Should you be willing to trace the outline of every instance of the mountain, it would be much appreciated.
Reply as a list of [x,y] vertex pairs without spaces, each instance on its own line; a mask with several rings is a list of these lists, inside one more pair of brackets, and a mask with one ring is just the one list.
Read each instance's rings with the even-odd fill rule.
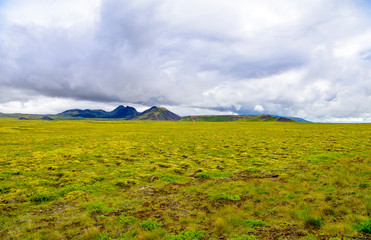
[[165,108],[161,107],[153,107],[147,110],[142,113],[138,113],[135,108],[128,106],[125,107],[121,105],[109,113],[103,110],[93,110],[87,109],[83,110],[79,109],[75,109],[67,110],[57,115],[68,117],[94,118],[118,118],[126,120],[168,120],[173,121],[180,120],[181,117],[171,112]]
[[[246,116],[232,115],[194,115],[192,116],[187,116],[182,119],[182,121],[204,122],[223,122],[238,121],[242,121],[250,119]],[[248,117],[255,118],[251,116],[250,116]]]
[[135,108],[128,106],[125,107],[121,105],[109,113],[103,110],[93,110],[87,109],[83,110],[79,109],[75,109],[67,110],[63,112],[58,114],[58,115],[63,116],[75,117],[88,118],[119,118],[128,120],[133,118],[139,115]]
[[246,116],[234,115],[198,115],[194,116],[187,116],[182,119],[184,121],[205,122],[229,122],[233,121],[264,122],[296,122],[293,120],[288,118],[271,116],[272,115],[262,115],[256,116],[244,115]]
[[237,121],[260,122],[309,122],[303,119],[298,118],[275,116],[265,114],[263,115],[217,115],[203,115],[187,116],[183,118],[168,110],[166,108],[154,106],[147,110],[141,113],[137,112],[135,108],[128,106],[124,106],[120,105],[117,108],[110,112],[98,109],[99,110],[84,109],[86,110],[76,109],[70,109],[58,114],[58,116],[67,117],[94,118],[105,118],[129,120],[151,120],[174,121],[182,120],[183,121],[208,122],[226,122]]
[[45,116],[40,119],[42,120],[53,121],[54,119],[48,116]]
[[135,108],[128,106],[125,107],[121,105],[112,111],[108,113],[108,118],[119,118],[128,119],[126,120],[132,119],[139,115]]
[[268,121],[285,122],[295,122],[294,120],[287,118],[278,116],[274,116],[265,114],[263,115],[261,115],[257,116],[258,119],[262,121]]
[[73,117],[90,118],[104,118],[108,114],[106,111],[102,110],[93,110],[87,109],[83,110],[79,109],[70,109],[58,114],[58,115],[65,116]]
[[167,108],[153,106],[149,109],[141,113],[140,115],[133,119],[134,120],[154,120],[177,121],[181,119],[181,117],[166,109]]
[[294,117],[285,117],[291,119],[297,122],[307,123],[311,123],[311,121],[306,120],[306,119]]

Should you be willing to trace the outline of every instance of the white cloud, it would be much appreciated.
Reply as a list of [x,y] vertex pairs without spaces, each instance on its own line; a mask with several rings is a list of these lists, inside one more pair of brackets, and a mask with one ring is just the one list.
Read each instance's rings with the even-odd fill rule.
[[146,110],[150,107],[144,105],[128,103],[118,102],[103,103],[101,102],[89,101],[61,98],[39,96],[35,96],[23,101],[12,101],[0,104],[0,113],[16,113],[39,114],[55,114],[59,113],[68,109],[73,109],[77,108],[82,109],[102,109],[106,111],[111,111],[119,105],[130,106],[135,107],[138,111],[142,111]]
[[[319,120],[334,119],[368,119],[371,111],[371,34],[369,29],[371,18],[364,9],[368,6],[356,1],[310,0],[297,2],[285,0],[234,1],[214,1],[172,0],[158,1],[80,0],[36,1],[15,0],[5,2],[0,7],[0,112],[13,108],[28,112],[47,111],[57,111],[57,105],[68,109],[72,104],[83,106],[82,102],[92,104],[91,108],[110,107],[118,103],[139,104],[143,106],[163,105],[202,114],[204,110],[245,113],[266,113],[296,116]],[[47,101],[42,108],[42,99],[57,99],[55,103]]]
[[0,10],[1,15],[10,23],[22,26],[38,26],[50,28],[67,28],[81,24],[93,24],[98,21],[98,13],[100,4],[100,0],[55,0],[51,1],[47,0],[34,0],[30,1],[26,0],[14,0],[10,1],[5,1],[5,2]]
[[255,105],[254,110],[255,111],[259,112],[263,112],[264,111],[264,107],[258,104],[259,105]]

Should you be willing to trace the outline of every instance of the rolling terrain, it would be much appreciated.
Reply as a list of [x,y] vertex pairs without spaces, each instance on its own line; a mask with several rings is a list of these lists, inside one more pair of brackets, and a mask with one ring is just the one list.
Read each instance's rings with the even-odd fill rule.
[[299,118],[275,116],[265,114],[257,116],[243,115],[198,115],[181,117],[174,113],[163,107],[158,107],[154,106],[141,113],[134,108],[129,106],[125,107],[121,105],[117,107],[117,108],[110,112],[105,111],[100,109],[96,110],[87,109],[83,110],[79,109],[72,109],[64,111],[56,115],[46,115],[48,116],[33,114],[0,114],[0,117],[16,117],[22,120],[26,120],[30,119],[35,120],[51,120],[49,118],[57,120],[89,119],[99,119],[106,120],[104,119],[119,120],[140,120],[163,121],[180,121],[178,120],[197,122],[224,122],[239,121],[258,122],[256,121],[265,122],[309,122],[309,121]]
[[167,240],[184,239],[227,239],[231,240],[262,239],[370,239],[371,214],[370,183],[371,124],[310,124],[267,122],[108,121],[79,120],[69,121],[21,121],[9,118],[0,118],[0,239],[163,239]]
[[203,115],[198,115],[194,116],[189,116],[185,117],[182,119],[183,121],[202,122],[230,122],[235,121],[256,122],[294,122],[294,120],[287,118],[280,117],[276,117],[269,115],[250,116],[250,115],[241,116],[237,115],[209,115],[211,116]]

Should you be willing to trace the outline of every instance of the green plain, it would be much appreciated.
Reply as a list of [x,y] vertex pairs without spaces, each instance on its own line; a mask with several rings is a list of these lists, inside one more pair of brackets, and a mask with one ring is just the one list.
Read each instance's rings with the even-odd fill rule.
[[371,205],[370,192],[370,182],[371,124],[338,124],[251,122],[195,122],[67,120],[61,121],[20,120],[9,118],[0,118],[0,239],[7,239],[326,239],[347,238],[369,239]]

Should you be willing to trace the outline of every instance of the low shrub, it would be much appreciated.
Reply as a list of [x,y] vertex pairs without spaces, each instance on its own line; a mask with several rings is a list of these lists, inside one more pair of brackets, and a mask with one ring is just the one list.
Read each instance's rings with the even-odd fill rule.
[[244,235],[233,237],[235,238],[228,238],[228,240],[257,240],[257,238],[253,235],[245,235],[244,233]]
[[54,200],[57,198],[56,194],[48,192],[40,192],[35,194],[30,197],[30,201],[33,202],[38,203],[45,202],[49,201]]
[[127,179],[129,180],[119,180],[114,183],[115,186],[123,188],[128,188],[137,184],[137,181],[132,179]]
[[6,193],[10,192],[11,187],[10,189],[10,187],[7,187],[3,186],[5,187],[0,187],[0,193]]
[[303,211],[302,215],[304,222],[305,227],[308,228],[320,228],[323,224],[323,223],[321,219],[322,218],[318,218],[312,215],[310,209],[308,209]]
[[313,217],[308,217],[305,221],[305,226],[308,228],[319,228],[323,225],[323,221],[322,223],[321,219]]
[[236,195],[229,195],[225,193],[222,193],[218,195],[215,198],[215,199],[220,200],[226,200],[237,201],[241,200],[240,196]]
[[260,170],[252,167],[250,167],[244,170],[247,172],[254,173],[256,172],[260,172],[258,171]]
[[121,224],[126,225],[128,225],[133,224],[137,222],[137,219],[135,217],[131,216],[129,216],[121,215],[119,218]]
[[183,231],[176,235],[170,234],[172,235],[168,235],[162,240],[199,240],[203,238],[204,234],[204,232],[202,231],[197,231],[193,230],[191,231]]
[[145,220],[140,223],[140,227],[146,230],[152,231],[153,230],[162,226],[162,224],[152,219],[149,219]]
[[111,210],[106,204],[100,201],[93,201],[95,202],[90,202],[83,205],[82,208],[86,210],[91,213],[109,213]]
[[356,223],[353,227],[359,232],[363,233],[367,233],[370,234],[371,232],[371,219],[368,219],[368,220],[361,222]]
[[196,174],[195,173],[195,177],[199,178],[203,178],[207,179],[212,178],[223,178],[228,177],[232,174],[228,172],[201,172]]
[[67,185],[60,189],[59,188],[59,193],[62,197],[63,196],[71,192],[79,190],[82,191],[84,190],[84,187],[80,184],[70,184],[72,185]]
[[362,183],[358,185],[360,188],[367,188],[371,185],[368,183]]
[[114,240],[110,237],[109,237],[108,233],[104,232],[100,234],[99,235],[96,240]]

